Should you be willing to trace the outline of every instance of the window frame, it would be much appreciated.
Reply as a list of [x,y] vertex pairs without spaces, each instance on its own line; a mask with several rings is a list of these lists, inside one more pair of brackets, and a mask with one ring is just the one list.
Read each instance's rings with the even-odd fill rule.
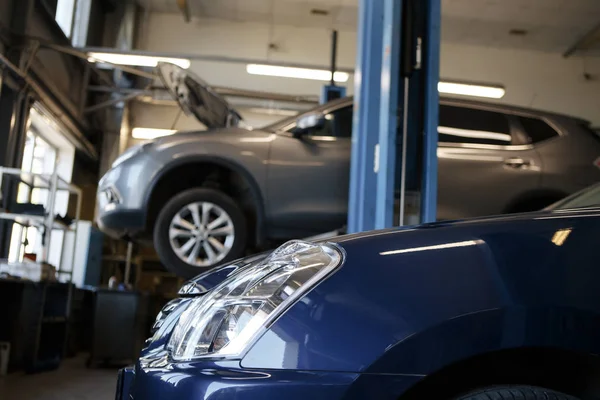
[[440,107],[443,105],[457,107],[468,108],[499,113],[508,116],[511,127],[510,135],[514,137],[517,134],[521,136],[524,135],[528,136],[516,117],[524,117],[541,119],[554,129],[558,135],[554,138],[532,144],[520,144],[500,145],[484,144],[466,143],[438,142],[438,147],[462,148],[479,149],[517,151],[530,150],[536,147],[550,142],[559,138],[567,135],[565,131],[561,128],[549,118],[536,112],[528,112],[525,110],[515,110],[507,109],[491,104],[466,104],[449,100],[440,100]]
[[[295,137],[294,133],[290,131],[297,126],[297,122],[303,115],[310,114],[311,111],[297,116],[295,120],[285,125],[276,128],[277,134],[281,134],[287,136]],[[348,137],[326,136],[320,136],[307,134],[303,136],[310,139],[310,140],[328,142],[334,142],[344,140],[351,140],[352,134]],[[343,102],[345,103],[332,105],[332,106],[323,110],[311,112],[318,112],[322,116],[333,113],[344,108],[353,108],[354,105],[352,101],[350,104]]]
[[[22,262],[28,246],[31,246],[33,251],[39,245],[38,240],[41,240],[43,233],[39,232],[38,228],[31,226],[25,226],[15,223],[13,223],[12,232],[9,245],[9,253],[8,257],[11,262]],[[38,128],[31,124],[26,131],[26,135],[30,135],[33,141],[33,145],[31,149],[32,158],[26,167],[22,164],[21,169],[27,172],[32,172],[35,159],[35,149],[39,146],[38,140],[41,140],[46,146],[54,151],[54,157],[52,171],[48,172],[44,171],[43,174],[53,174],[56,170],[58,162],[59,148],[50,141],[43,135]],[[23,197],[26,197],[28,202],[32,202],[33,190],[41,190],[31,188],[24,184],[20,183],[17,190],[17,197],[21,189],[25,189],[28,193]],[[34,243],[29,242],[30,232],[33,232],[35,239]],[[13,240],[20,239],[19,243],[13,243]],[[47,203],[47,199],[42,203]],[[43,189],[49,193],[49,190]],[[30,243],[26,245],[26,241]]]
[[538,146],[543,145],[557,139],[562,136],[566,136],[566,133],[563,133],[557,125],[550,119],[542,116],[537,115],[526,115],[517,115],[515,123],[516,128],[520,131],[521,134],[528,138],[532,139],[531,135],[527,131],[521,121],[520,117],[540,120],[548,125],[556,134],[554,137],[536,142],[531,143],[532,146]]
[[79,0],[73,0],[73,6],[70,15],[69,32],[65,32],[65,31],[59,22],[58,18],[59,6],[61,0],[57,0],[57,6],[54,17],[55,21],[67,38],[68,38],[71,43],[75,28],[76,20],[78,5]]
[[[479,108],[473,107],[467,107],[459,105],[449,104],[444,104],[440,103],[440,109],[443,107],[449,107],[465,109],[485,112],[498,114],[505,119],[508,127],[508,133],[499,132],[497,133],[509,135],[511,139],[511,144],[506,145],[498,144],[473,143],[469,142],[445,142],[439,139],[439,127],[444,127],[438,122],[438,145],[443,145],[447,146],[454,145],[459,145],[460,147],[473,146],[488,146],[501,147],[516,146],[512,142],[515,141],[515,132],[512,119],[510,116],[504,113],[493,110],[487,110]],[[453,128],[452,126],[447,128]]]

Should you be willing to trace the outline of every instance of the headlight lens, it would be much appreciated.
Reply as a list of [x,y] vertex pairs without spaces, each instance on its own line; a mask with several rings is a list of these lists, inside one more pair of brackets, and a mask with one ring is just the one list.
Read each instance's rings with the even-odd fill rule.
[[189,307],[183,312],[167,346],[174,360],[183,361],[207,356],[215,357],[240,355],[248,346],[252,340],[276,318],[307,291],[313,287],[341,264],[342,256],[338,249],[329,244],[315,244],[299,241],[291,241],[282,246],[265,259],[236,274],[222,283],[205,296],[193,300]]
[[153,334],[159,330],[163,325],[168,316],[185,300],[182,298],[177,298],[168,302],[161,310],[157,316],[153,325],[151,329],[151,333]]

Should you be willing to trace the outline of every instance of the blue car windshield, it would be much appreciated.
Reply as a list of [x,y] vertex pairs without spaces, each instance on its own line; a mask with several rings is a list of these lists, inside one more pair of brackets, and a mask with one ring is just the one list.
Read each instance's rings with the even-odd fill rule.
[[561,210],[583,208],[600,207],[600,184],[596,184],[572,195],[554,204],[547,208],[549,210]]

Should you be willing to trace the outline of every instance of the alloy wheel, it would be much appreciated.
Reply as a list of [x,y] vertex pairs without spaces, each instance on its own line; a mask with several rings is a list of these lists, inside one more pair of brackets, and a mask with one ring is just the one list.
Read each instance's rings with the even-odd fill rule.
[[172,219],[169,228],[169,237],[172,250],[181,260],[190,265],[200,267],[212,266],[223,260],[229,253],[235,241],[235,229],[231,218],[228,213],[216,204],[204,201],[191,203],[185,206],[176,213]]

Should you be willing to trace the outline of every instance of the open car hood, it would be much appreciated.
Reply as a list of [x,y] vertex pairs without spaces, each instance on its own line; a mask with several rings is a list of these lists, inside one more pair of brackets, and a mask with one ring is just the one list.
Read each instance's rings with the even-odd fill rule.
[[226,100],[215,92],[208,84],[191,72],[173,64],[160,62],[157,67],[158,74],[169,92],[178,103],[186,115],[193,115],[203,124],[209,129],[223,128],[233,126],[237,126],[242,119],[238,112],[230,106]]

